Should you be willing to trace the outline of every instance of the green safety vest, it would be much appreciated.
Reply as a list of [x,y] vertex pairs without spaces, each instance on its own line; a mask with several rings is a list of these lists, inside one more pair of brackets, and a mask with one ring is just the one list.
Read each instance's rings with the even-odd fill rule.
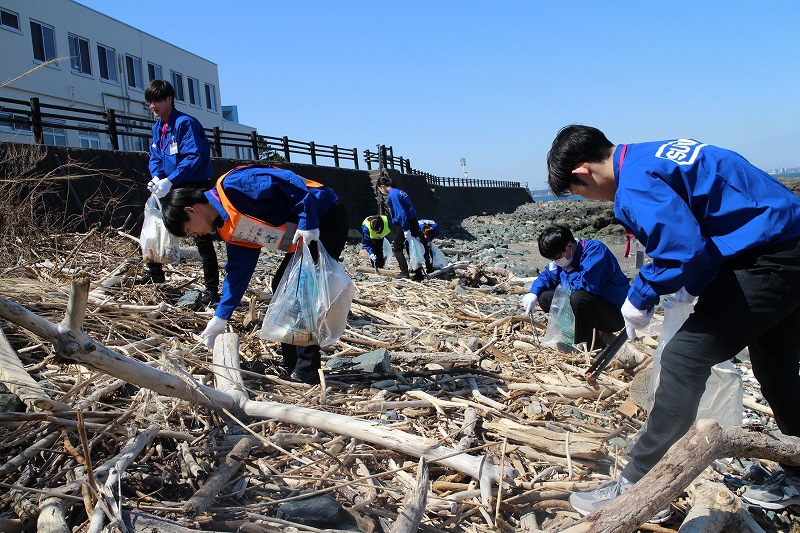
[[374,233],[369,223],[369,219],[373,217],[368,217],[362,222],[362,226],[365,226],[368,230],[370,239],[376,240],[381,238],[387,235],[390,231],[389,223],[388,218],[384,215],[380,215],[380,217],[384,223],[384,228],[383,232],[378,233]]

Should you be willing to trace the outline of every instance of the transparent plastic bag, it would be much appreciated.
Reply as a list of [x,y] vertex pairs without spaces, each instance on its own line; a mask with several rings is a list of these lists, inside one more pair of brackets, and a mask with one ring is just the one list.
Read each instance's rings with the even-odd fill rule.
[[384,268],[388,268],[390,262],[393,258],[393,254],[391,244],[388,239],[384,236],[382,244],[382,248],[384,259]]
[[430,244],[431,252],[431,260],[432,266],[436,269],[440,269],[446,267],[449,263],[446,257],[442,251],[432,243]]
[[570,297],[571,291],[561,283],[555,290],[548,317],[548,323],[546,331],[541,344],[558,350],[559,343],[571,345],[574,343],[574,325],[575,319],[570,304]]
[[409,258],[409,270],[413,271],[425,267],[425,261],[424,257],[425,251],[424,247],[420,241],[415,237],[412,237],[407,240],[408,244]]
[[276,289],[263,321],[259,338],[301,346],[310,345],[328,346],[336,342],[344,331],[351,302],[355,292],[354,284],[342,267],[325,250],[321,242],[317,241],[319,260],[316,265],[307,246],[299,245]]
[[316,268],[319,279],[319,293],[317,301],[317,320],[316,329],[317,343],[322,347],[328,346],[337,342],[347,326],[347,318],[355,291],[355,285],[340,264],[327,253],[321,243],[318,240],[319,258]]
[[[707,419],[714,419],[723,427],[741,424],[743,412],[743,389],[741,377],[738,371],[730,360],[713,366],[711,374],[707,380],[704,394],[701,398],[696,420]],[[661,355],[666,345],[680,328],[693,311],[693,304],[668,301],[663,304],[664,310],[664,319],[659,340],[659,344],[654,353],[649,387],[645,407],[648,413],[652,409],[655,391],[660,380]]]
[[174,263],[180,261],[180,247],[179,238],[169,233],[164,225],[162,216],[161,203],[154,194],[145,203],[143,224],[139,240],[143,261],[153,263]]

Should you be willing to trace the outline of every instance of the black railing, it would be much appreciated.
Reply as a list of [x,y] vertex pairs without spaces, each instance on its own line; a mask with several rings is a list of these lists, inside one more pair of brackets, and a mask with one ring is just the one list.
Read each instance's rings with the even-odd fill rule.
[[[44,128],[51,128],[101,134],[107,134],[112,149],[119,150],[122,138],[134,139],[146,151],[152,137],[152,123],[149,118],[121,115],[114,110],[98,111],[45,103],[34,97],[27,101],[0,97],[0,113],[9,114],[9,118],[0,117],[0,125],[7,122],[13,130],[31,132],[37,144],[44,144]],[[222,157],[223,147],[250,149],[254,160],[270,159],[271,154],[286,162],[292,162],[292,155],[309,156],[312,165],[318,165],[318,159],[333,160],[333,167],[340,168],[341,161],[352,161],[355,169],[359,169],[358,149],[354,148],[341,148],[336,145],[324,145],[281,137],[261,135],[254,131],[248,133],[228,131],[215,127],[206,129],[214,156]],[[397,170],[404,174],[415,174],[423,176],[431,184],[442,186],[481,187],[522,187],[521,182],[440,177],[412,169],[409,158],[394,156],[392,146],[378,145],[377,151],[364,150],[363,157],[368,170],[384,168]]]

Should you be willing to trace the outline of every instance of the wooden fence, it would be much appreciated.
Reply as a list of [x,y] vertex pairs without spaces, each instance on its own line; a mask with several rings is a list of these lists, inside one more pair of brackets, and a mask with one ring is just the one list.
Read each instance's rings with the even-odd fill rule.
[[[140,146],[148,146],[152,138],[151,122],[146,123],[142,117],[126,116],[112,109],[98,111],[45,103],[34,97],[27,101],[0,97],[0,112],[11,114],[11,119],[0,118],[0,125],[7,125],[15,130],[32,132],[36,144],[44,144],[44,127],[108,135],[112,150],[120,150],[121,138],[140,139]],[[318,159],[332,160],[334,167],[339,168],[342,161],[352,161],[355,169],[359,169],[358,149],[354,148],[341,148],[336,145],[324,145],[313,142],[304,142],[282,137],[261,135],[254,131],[248,133],[225,131],[218,127],[205,129],[215,157],[222,157],[222,147],[235,147],[252,150],[254,160],[267,159],[270,154],[277,154],[287,162],[292,162],[292,154],[310,157],[312,165],[318,165]],[[396,169],[405,174],[416,174],[424,176],[431,184],[447,186],[477,187],[522,187],[520,182],[439,177],[412,169],[409,159],[394,156],[392,146],[378,145],[377,151],[364,150],[363,157],[368,169],[379,168]]]

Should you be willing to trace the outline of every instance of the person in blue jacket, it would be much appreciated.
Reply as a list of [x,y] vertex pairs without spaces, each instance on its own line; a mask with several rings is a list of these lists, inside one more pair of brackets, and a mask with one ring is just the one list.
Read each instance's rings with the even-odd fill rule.
[[[213,173],[210,161],[210,145],[200,121],[174,108],[175,90],[169,82],[162,80],[152,80],[145,89],[145,99],[157,120],[152,129],[152,139],[150,150],[149,169],[152,179],[148,186],[149,190],[162,199],[172,188],[191,187],[203,190],[209,189],[213,184],[211,180]],[[213,235],[196,237],[195,242],[202,260],[205,288],[204,303],[214,303],[219,300],[219,270],[216,253],[213,244]],[[162,265],[158,263],[148,263],[146,273],[133,284],[158,283],[165,283],[165,277]]]
[[[405,254],[408,250],[408,240],[419,235],[419,227],[416,212],[407,194],[402,190],[395,187],[392,178],[382,175],[377,182],[377,188],[386,198],[386,204],[393,225],[398,226],[399,230],[392,243],[392,249],[400,271],[399,277],[409,278],[409,269]],[[413,278],[418,281],[423,279],[422,268],[420,267],[413,272]]]
[[[163,198],[163,219],[168,231],[176,236],[217,234],[226,242],[227,260],[221,298],[214,315],[201,335],[208,347],[213,348],[216,337],[225,331],[228,321],[243,297],[256,266],[262,246],[287,252],[271,280],[274,293],[293,255],[296,243],[302,238],[303,245],[308,245],[315,262],[318,258],[317,239],[331,256],[338,261],[346,242],[349,224],[346,209],[334,191],[320,183],[305,179],[290,171],[273,167],[247,165],[237,167],[220,177],[215,187],[207,191],[186,188],[174,190]],[[319,345],[299,346],[282,343],[283,366],[291,380],[311,384],[319,382],[320,350]]]
[[538,239],[539,254],[551,261],[533,283],[528,293],[523,297],[522,302],[526,314],[530,314],[538,303],[545,312],[549,312],[556,289],[561,284],[570,290],[570,303],[575,319],[574,343],[586,342],[590,349],[604,347],[609,337],[603,334],[620,331],[625,324],[620,310],[630,285],[615,256],[605,244],[596,240],[575,239],[570,229],[564,226],[554,225],[543,230]]
[[433,239],[440,236],[440,231],[437,223],[431,219],[421,219],[418,221],[419,231],[419,240],[424,247],[425,250],[424,257],[426,265],[426,270],[429,274],[435,270],[432,261],[432,249]]
[[[597,128],[571,124],[558,133],[547,156],[549,186],[556,195],[577,194],[591,200],[613,200],[615,216],[644,246],[652,261],[642,267],[628,293],[622,312],[630,338],[647,325],[661,296],[675,294],[672,298],[688,301],[698,297],[693,312],[662,352],[660,380],[646,427],[633,447],[620,479],[589,493],[574,493],[569,501],[582,514],[595,510],[646,475],[668,450],[692,426],[711,366],[730,359],[747,346],[753,371],[772,409],[778,427],[784,434],[800,438],[800,197],[737,153],[687,138],[615,146]],[[743,494],[745,501],[772,509],[800,503],[800,466],[785,465],[761,484],[749,486]]]
[[384,256],[383,247],[383,239],[390,231],[388,218],[384,215],[374,215],[366,218],[362,223],[362,247],[368,254],[371,264],[375,268],[383,268],[388,258]]

